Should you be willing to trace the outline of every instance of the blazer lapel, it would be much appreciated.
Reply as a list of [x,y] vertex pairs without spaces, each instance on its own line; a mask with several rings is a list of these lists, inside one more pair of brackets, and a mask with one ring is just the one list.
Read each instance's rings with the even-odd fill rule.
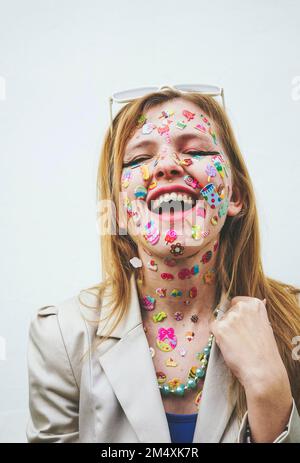
[[[157,379],[146,336],[143,328],[137,291],[134,275],[131,280],[131,302],[127,316],[123,320],[110,336],[121,339],[99,357],[99,361],[120,403],[140,442],[150,443],[171,442],[168,424],[161,398],[161,394],[157,385]],[[100,335],[104,324],[100,322],[96,333]]]
[[[214,338],[213,341],[211,351],[206,374],[196,425],[193,440],[194,443],[216,443],[220,442],[225,429],[233,411],[237,399],[234,396],[232,401],[229,401],[228,390],[229,386],[230,374],[228,367],[226,365],[220,350],[217,345]],[[229,301],[223,292],[219,307],[225,312],[229,306]],[[217,319],[223,314],[219,313]]]

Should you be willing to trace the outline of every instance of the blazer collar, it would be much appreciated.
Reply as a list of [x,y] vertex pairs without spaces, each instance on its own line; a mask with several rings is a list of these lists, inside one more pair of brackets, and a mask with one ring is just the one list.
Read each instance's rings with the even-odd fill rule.
[[[167,419],[157,382],[156,374],[148,343],[143,327],[138,295],[134,275],[131,279],[131,299],[129,311],[112,333],[111,337],[121,339],[107,350],[98,351],[98,359],[128,419],[141,442],[171,442]],[[229,371],[218,347],[213,339],[210,356],[195,429],[193,442],[220,442],[223,434],[234,408],[235,402],[229,404],[228,397]],[[101,317],[96,334],[100,336],[104,327],[106,332],[110,325]],[[220,302],[220,306],[224,313],[229,308],[229,301],[223,292]],[[109,305],[100,311],[106,316],[109,311]],[[103,299],[103,303],[107,302],[107,298]],[[218,318],[223,314],[219,313]]]

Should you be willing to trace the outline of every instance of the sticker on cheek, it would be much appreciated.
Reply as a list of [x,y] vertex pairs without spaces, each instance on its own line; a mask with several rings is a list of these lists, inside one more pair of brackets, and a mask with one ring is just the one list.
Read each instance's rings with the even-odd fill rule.
[[216,169],[219,173],[222,178],[224,178],[224,164],[221,162],[222,160],[223,159],[218,156],[214,156],[213,155],[212,160]]
[[209,164],[206,167],[205,171],[208,176],[208,182],[210,182],[211,178],[216,176],[217,172],[215,167]]
[[220,218],[225,215],[227,214],[228,206],[229,206],[229,202],[227,198],[226,198],[220,206],[219,208],[218,215]]
[[126,169],[123,173],[121,179],[121,184],[123,188],[127,188],[129,185],[130,180],[131,176],[131,171],[130,169]]
[[201,188],[201,186],[197,180],[193,177],[188,175],[185,175],[184,178],[185,183],[195,189],[197,188]]
[[201,191],[201,193],[204,198],[208,203],[212,209],[214,209],[219,206],[222,200],[216,190],[214,184],[210,183],[209,182]]
[[149,170],[147,165],[141,165],[140,168],[142,175],[142,176],[144,180],[148,180],[149,178]]
[[150,220],[145,226],[145,232],[144,237],[150,244],[154,245],[159,241],[160,235],[159,231],[156,226],[153,220]]
[[136,187],[135,190],[134,194],[137,199],[144,200],[147,194],[147,190],[144,186],[140,185]]

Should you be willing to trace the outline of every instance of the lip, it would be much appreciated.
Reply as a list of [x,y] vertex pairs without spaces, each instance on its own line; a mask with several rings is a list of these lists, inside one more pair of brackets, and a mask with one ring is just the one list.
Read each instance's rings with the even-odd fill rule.
[[199,200],[199,194],[197,194],[195,190],[187,187],[188,186],[177,184],[172,184],[174,185],[169,185],[163,186],[152,191],[149,194],[146,202],[149,209],[150,202],[155,199],[162,194],[170,193],[175,192],[182,192],[190,195],[197,200],[198,198]]

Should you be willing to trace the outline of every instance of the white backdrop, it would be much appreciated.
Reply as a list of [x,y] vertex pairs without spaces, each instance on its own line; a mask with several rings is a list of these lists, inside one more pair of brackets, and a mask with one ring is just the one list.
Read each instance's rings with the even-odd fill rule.
[[108,121],[108,96],[114,91],[150,84],[209,83],[224,85],[228,111],[254,183],[260,216],[265,270],[270,276],[299,285],[299,200],[298,196],[300,143],[299,131],[300,107],[300,2],[296,0],[191,0],[184,2],[177,0],[154,0],[150,2],[113,0],[108,1],[94,0],[0,0],[0,65],[1,241],[0,386],[0,442],[25,442],[25,426],[27,418],[27,383],[26,354],[29,320],[38,307],[59,302],[78,293],[82,288],[96,283],[100,277],[99,251],[96,227],[96,174],[99,151]]

